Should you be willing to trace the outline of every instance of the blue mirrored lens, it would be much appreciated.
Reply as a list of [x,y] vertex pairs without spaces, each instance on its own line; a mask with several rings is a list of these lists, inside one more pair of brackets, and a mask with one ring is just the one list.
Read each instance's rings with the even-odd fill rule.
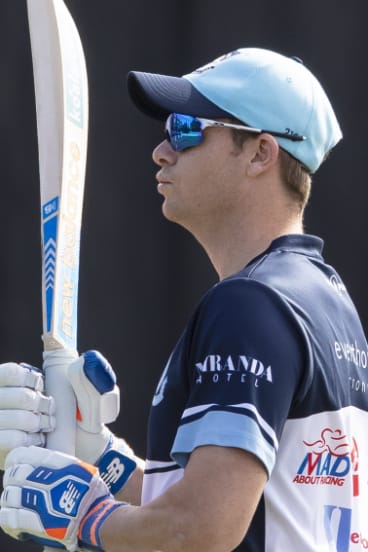
[[201,123],[199,120],[192,116],[174,113],[170,115],[168,120],[167,129],[169,140],[174,150],[178,151],[198,145],[203,141],[203,134],[201,128]]

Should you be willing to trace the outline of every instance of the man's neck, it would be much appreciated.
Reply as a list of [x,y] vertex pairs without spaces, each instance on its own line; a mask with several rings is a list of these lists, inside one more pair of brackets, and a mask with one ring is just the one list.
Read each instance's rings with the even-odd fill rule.
[[199,240],[204,248],[220,279],[221,280],[236,273],[246,266],[250,261],[267,249],[273,240],[283,235],[303,233],[303,226],[300,217],[293,220],[280,224],[265,223],[264,226],[256,225],[245,228],[241,226],[233,228],[223,228],[222,232],[218,231],[216,237],[213,233],[208,239],[201,239]]

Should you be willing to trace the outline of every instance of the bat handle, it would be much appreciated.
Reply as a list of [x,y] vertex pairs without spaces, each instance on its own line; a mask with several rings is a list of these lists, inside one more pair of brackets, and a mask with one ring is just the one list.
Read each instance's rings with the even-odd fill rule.
[[76,401],[74,393],[67,376],[67,370],[70,363],[78,357],[77,351],[70,349],[61,348],[43,352],[44,361],[43,365],[45,377],[45,383],[46,393],[54,398],[55,404],[55,409],[56,429],[47,435],[47,448],[60,451],[75,456],[76,420]]
[[[43,352],[44,361],[43,366],[45,377],[45,383],[46,393],[54,398],[55,404],[56,427],[54,431],[48,434],[47,441],[47,448],[60,451],[68,454],[75,455],[76,414],[76,401],[74,393],[67,377],[67,369],[70,363],[78,357],[77,351],[69,349],[62,348]],[[55,552],[56,548],[47,546],[43,548],[43,552]]]

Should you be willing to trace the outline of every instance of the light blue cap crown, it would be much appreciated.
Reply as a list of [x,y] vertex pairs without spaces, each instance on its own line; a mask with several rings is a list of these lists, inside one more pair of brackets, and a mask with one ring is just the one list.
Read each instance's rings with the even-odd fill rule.
[[338,143],[342,136],[339,125],[326,93],[314,75],[299,61],[268,50],[253,48],[242,48],[223,56],[189,74],[184,76],[196,89],[211,102],[249,126],[291,134],[295,133],[307,137],[304,141],[294,141],[283,138],[277,138],[280,146],[301,162],[312,173],[316,171],[330,150]]

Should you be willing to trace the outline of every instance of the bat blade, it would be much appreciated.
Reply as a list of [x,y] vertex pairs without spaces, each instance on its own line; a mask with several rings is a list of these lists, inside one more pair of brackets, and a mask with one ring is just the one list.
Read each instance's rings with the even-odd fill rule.
[[45,351],[62,347],[75,349],[77,338],[77,310],[80,233],[84,187],[88,129],[88,92],[87,75],[82,45],[75,25],[62,0],[28,0],[28,4],[34,72],[39,152],[43,255],[43,337]]
[[35,90],[39,162],[41,209],[43,343],[44,349],[44,366],[47,392],[55,398],[57,428],[48,436],[47,447],[72,454],[75,450],[75,399],[65,373],[68,362],[77,356],[77,313],[80,239],[88,133],[88,84],[86,67],[83,50],[77,29],[71,16],[62,0],[27,0]]

